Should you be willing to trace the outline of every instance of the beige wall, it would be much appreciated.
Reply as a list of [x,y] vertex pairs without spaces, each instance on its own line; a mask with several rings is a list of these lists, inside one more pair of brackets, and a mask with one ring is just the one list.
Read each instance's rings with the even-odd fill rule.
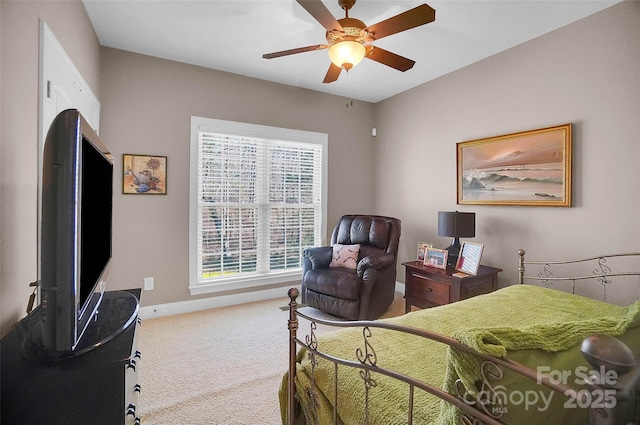
[[[483,263],[505,269],[499,280],[503,286],[516,280],[517,249],[524,248],[533,260],[640,250],[640,51],[640,1],[622,3],[585,19],[382,102],[376,105],[376,158],[392,165],[377,168],[376,212],[399,216],[404,222],[399,256],[405,260],[414,257],[418,241],[434,242],[437,247],[446,247],[451,240],[437,236],[437,211],[443,210],[476,211],[477,235],[472,241],[485,244]],[[574,123],[573,208],[481,206],[456,206],[456,142],[568,123]],[[618,293],[618,301],[638,295],[637,286],[632,293]]]
[[100,47],[83,5],[78,1],[46,1],[40,2],[3,0],[0,4],[1,12],[1,141],[0,170],[1,182],[0,205],[1,228],[0,243],[1,260],[0,273],[0,330],[3,335],[17,320],[24,317],[28,298],[32,290],[27,284],[37,279],[37,178],[38,118],[38,77],[39,19],[47,23],[96,96],[100,99]]
[[[191,116],[197,116],[319,132],[328,133],[329,144],[328,233],[332,230],[339,217],[346,213],[366,213],[372,211],[374,170],[372,127],[373,105],[355,101],[353,107],[346,108],[346,99],[151,57],[104,47],[102,59],[102,92],[101,135],[115,156],[117,174],[115,181],[113,263],[108,288],[141,287],[144,277],[155,277],[155,290],[144,292],[142,305],[152,305],[193,299],[188,290],[189,141]],[[168,194],[164,196],[121,195],[123,153],[162,155],[168,156]]]

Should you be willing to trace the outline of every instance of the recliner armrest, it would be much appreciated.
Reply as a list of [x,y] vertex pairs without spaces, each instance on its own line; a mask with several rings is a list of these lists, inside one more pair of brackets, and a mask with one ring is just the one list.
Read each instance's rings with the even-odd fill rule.
[[359,262],[357,266],[357,271],[360,276],[369,268],[373,268],[379,271],[386,269],[394,263],[396,257],[392,254],[386,253],[380,253],[382,254],[370,255],[362,258]]
[[314,269],[323,268],[327,268],[332,261],[333,249],[331,246],[326,246],[322,247],[314,247],[306,248],[303,252],[303,268],[309,268]]

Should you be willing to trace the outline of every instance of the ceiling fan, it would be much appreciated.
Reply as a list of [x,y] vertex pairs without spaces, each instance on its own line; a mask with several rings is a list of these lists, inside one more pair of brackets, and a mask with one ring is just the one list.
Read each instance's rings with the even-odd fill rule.
[[347,71],[360,62],[365,57],[403,72],[412,68],[416,62],[373,45],[375,40],[435,21],[435,10],[426,4],[421,5],[373,25],[368,26],[363,22],[357,19],[349,17],[349,11],[357,0],[338,0],[339,5],[345,12],[345,18],[337,20],[320,0],[295,0],[326,29],[326,37],[328,44],[321,44],[264,54],[263,58],[269,59],[311,51],[329,49],[329,55],[332,61],[323,82],[330,83],[337,80],[343,68]]

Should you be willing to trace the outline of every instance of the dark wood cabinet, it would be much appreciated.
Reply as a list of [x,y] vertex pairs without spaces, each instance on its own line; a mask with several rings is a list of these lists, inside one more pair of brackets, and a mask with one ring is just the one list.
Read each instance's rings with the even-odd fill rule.
[[58,361],[36,361],[25,354],[23,346],[33,328],[40,320],[41,315],[37,308],[15,326],[1,341],[1,405],[0,420],[3,425],[89,425],[140,424],[137,402],[140,387],[137,379],[141,354],[137,347],[137,333],[140,321],[138,317],[140,290],[106,292],[97,319],[90,325],[95,328],[87,331],[98,334],[104,330],[110,331],[125,318],[125,323],[131,323],[111,338],[107,335],[102,339],[103,343],[88,352]]
[[468,275],[452,269],[440,269],[423,265],[420,260],[402,263],[405,267],[405,312],[410,312],[412,306],[425,308],[447,304],[482,294],[491,292],[497,289],[497,275],[503,269],[480,265],[476,276]]

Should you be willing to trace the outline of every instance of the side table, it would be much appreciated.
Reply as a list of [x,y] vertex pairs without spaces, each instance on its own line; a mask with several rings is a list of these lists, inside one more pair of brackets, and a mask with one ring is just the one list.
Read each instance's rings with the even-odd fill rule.
[[497,289],[498,274],[503,269],[480,265],[476,275],[467,275],[452,269],[440,269],[423,265],[422,261],[411,261],[402,263],[405,267],[405,313],[410,312],[412,306],[425,308],[447,304],[482,294],[489,293]]

